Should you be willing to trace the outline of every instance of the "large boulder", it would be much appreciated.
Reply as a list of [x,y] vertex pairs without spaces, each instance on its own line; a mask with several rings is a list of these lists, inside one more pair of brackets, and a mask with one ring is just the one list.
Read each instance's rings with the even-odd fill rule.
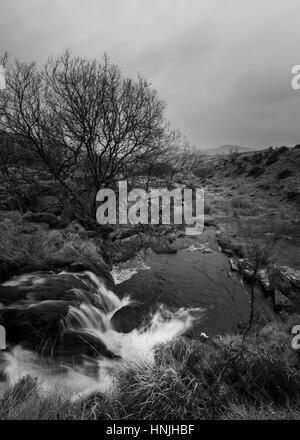
[[115,312],[111,319],[111,323],[115,330],[119,332],[125,333],[129,333],[134,329],[141,327],[145,323],[146,315],[147,315],[145,309],[141,304],[137,303],[131,303],[121,308]]

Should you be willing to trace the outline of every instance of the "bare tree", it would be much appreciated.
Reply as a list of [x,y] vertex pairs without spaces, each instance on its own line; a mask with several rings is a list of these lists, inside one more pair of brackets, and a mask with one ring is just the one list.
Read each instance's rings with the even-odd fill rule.
[[[25,152],[29,148],[33,149],[46,165],[49,171],[62,186],[69,197],[76,200],[85,215],[91,218],[95,218],[95,195],[100,187],[112,185],[120,179],[130,178],[137,164],[157,153],[164,143],[167,125],[164,116],[165,103],[158,99],[157,94],[146,80],[140,77],[135,81],[128,78],[123,78],[118,67],[110,63],[106,56],[101,62],[73,56],[67,51],[58,57],[49,59],[45,66],[40,69],[35,63],[27,64],[18,62],[12,63],[6,62],[6,79],[7,89],[0,95],[0,111],[3,116],[0,121],[0,130],[16,135]],[[77,189],[80,185],[84,187],[84,197],[79,196]]]
[[199,163],[200,156],[194,152],[187,139],[178,131],[172,130],[169,134],[168,139],[168,143],[169,147],[166,151],[166,159],[169,165],[170,170],[169,174],[167,178],[167,186],[170,187],[175,177],[180,174],[183,179],[188,178],[189,174],[194,172]]

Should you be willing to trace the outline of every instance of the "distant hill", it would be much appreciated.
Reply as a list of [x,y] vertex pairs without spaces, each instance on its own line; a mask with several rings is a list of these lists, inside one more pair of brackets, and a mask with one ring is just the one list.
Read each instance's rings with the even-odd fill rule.
[[240,153],[255,151],[257,149],[253,148],[249,148],[241,146],[229,145],[224,145],[222,146],[209,148],[201,149],[198,151],[205,154],[210,155],[224,154],[228,154],[232,151],[236,151]]

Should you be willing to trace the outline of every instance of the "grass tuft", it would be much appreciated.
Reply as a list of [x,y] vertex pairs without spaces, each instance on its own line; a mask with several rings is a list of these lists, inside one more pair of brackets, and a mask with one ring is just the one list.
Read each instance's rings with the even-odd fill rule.
[[201,419],[299,419],[300,375],[290,357],[290,342],[284,325],[278,324],[269,324],[245,341],[240,335],[217,337],[212,340],[202,342],[181,337],[166,345],[156,347],[154,363],[146,362],[124,363],[116,369],[115,385],[111,393],[106,395],[97,394],[82,402],[72,403],[64,399],[57,393],[44,398],[39,392],[37,383],[30,378],[26,378],[8,391],[0,403],[0,418],[73,419],[98,419],[115,420],[119,419],[172,420]]

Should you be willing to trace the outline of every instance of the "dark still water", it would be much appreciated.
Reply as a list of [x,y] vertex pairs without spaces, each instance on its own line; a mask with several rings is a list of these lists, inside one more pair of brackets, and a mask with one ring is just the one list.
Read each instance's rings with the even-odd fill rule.
[[[204,309],[201,319],[195,326],[197,331],[205,332],[209,335],[226,333],[237,329],[238,325],[246,322],[250,314],[249,293],[241,283],[239,274],[231,272],[228,258],[217,250],[210,253],[203,253],[199,250],[180,250],[176,254],[162,255],[152,254],[145,258],[145,264],[151,268],[147,270],[142,270],[135,274],[129,279],[117,285],[117,294],[121,297],[128,295],[133,299],[143,303],[144,307],[150,309],[157,304],[165,304],[169,309],[188,308],[200,308]],[[264,313],[270,313],[270,308],[261,291],[257,289],[256,293],[258,298],[257,305]]]

